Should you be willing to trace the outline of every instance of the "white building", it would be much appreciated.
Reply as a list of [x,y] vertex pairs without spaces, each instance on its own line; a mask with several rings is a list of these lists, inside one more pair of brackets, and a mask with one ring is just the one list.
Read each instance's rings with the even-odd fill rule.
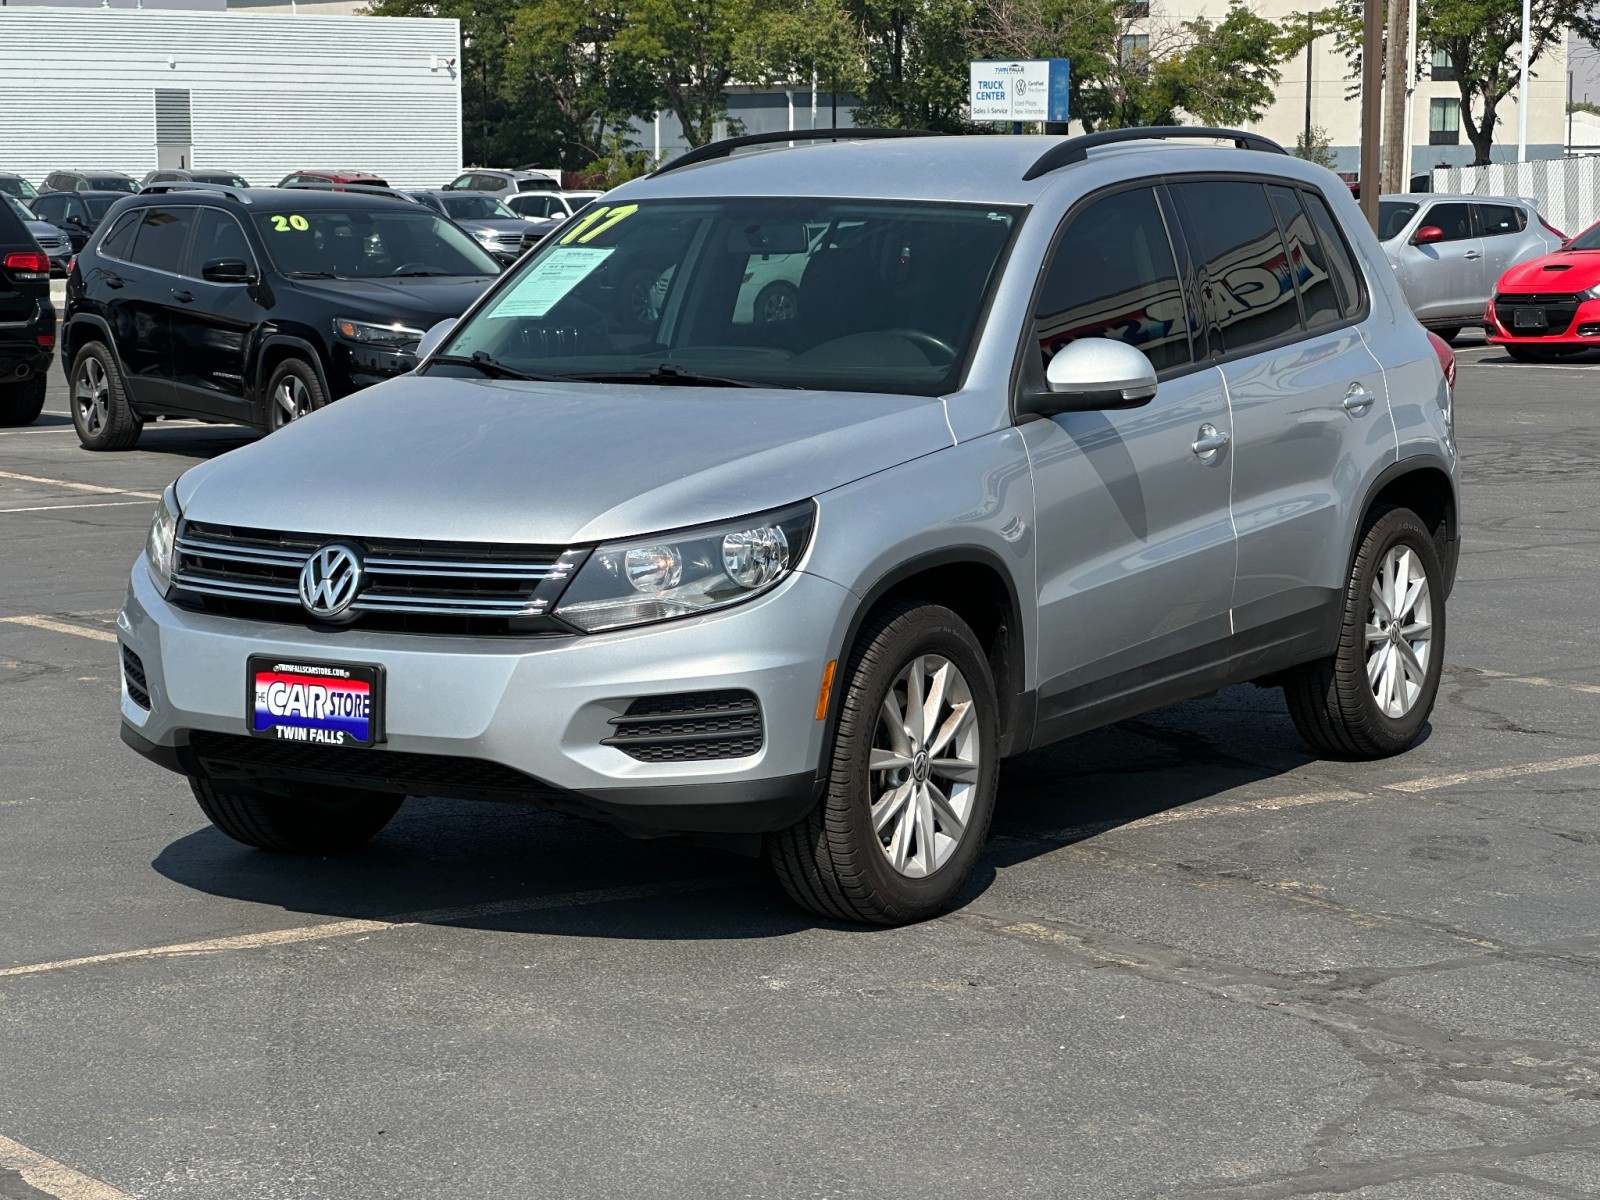
[[270,184],[296,169],[336,168],[370,170],[398,186],[441,186],[461,169],[460,29],[457,20],[323,16],[310,20],[272,13],[141,7],[63,7],[10,3],[0,8],[0,40],[6,65],[0,71],[0,110],[5,134],[0,167],[38,181],[55,169],[117,170],[139,177],[158,166],[229,169],[257,184]]

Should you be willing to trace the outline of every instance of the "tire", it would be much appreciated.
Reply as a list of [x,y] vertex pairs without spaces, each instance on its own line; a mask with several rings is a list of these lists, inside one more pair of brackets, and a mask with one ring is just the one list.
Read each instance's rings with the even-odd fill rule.
[[361,846],[386,826],[404,801],[403,796],[377,792],[305,785],[292,797],[273,796],[232,787],[220,787],[202,777],[189,776],[190,786],[204,814],[223,834],[247,846],[280,853],[319,855],[343,852]]
[[0,426],[21,426],[30,424],[36,420],[42,412],[46,396],[47,378],[41,373],[19,382],[0,384]]
[[1436,335],[1448,343],[1453,343],[1463,330],[1461,326],[1454,327],[1435,327],[1431,329]]
[[[1384,506],[1374,510],[1366,523],[1347,588],[1338,648],[1333,655],[1286,672],[1284,687],[1289,712],[1298,732],[1319,754],[1352,759],[1375,759],[1401,753],[1416,741],[1433,708],[1441,678],[1446,629],[1444,578],[1433,534],[1410,509]],[[1414,619],[1391,623],[1377,608],[1373,589],[1378,580],[1394,581],[1398,569],[1406,571],[1409,603],[1397,616]],[[1393,604],[1392,591],[1379,590]],[[1425,587],[1413,592],[1419,578]]]
[[[881,925],[905,924],[933,916],[946,909],[970,874],[987,836],[998,778],[998,709],[992,676],[982,647],[966,624],[952,611],[932,604],[904,603],[882,612],[862,632],[850,656],[844,680],[825,793],[806,818],[766,839],[765,853],[784,889],[798,905],[821,917]],[[901,698],[915,676],[927,696],[946,666],[945,693],[935,727],[957,722],[952,756],[930,759],[921,749],[929,744],[898,721],[892,728],[885,714],[911,711]],[[897,758],[908,766],[871,769],[872,760]],[[964,783],[948,772],[957,762],[969,763]],[[874,796],[886,837],[874,833]],[[952,842],[940,842],[954,823],[962,830]],[[940,812],[927,785],[939,790],[945,808]],[[968,716],[960,721],[956,711],[964,703]],[[927,825],[937,826],[935,835],[923,837]]]
[[303,359],[289,356],[277,364],[269,376],[264,399],[264,431],[271,433],[326,406],[328,400],[315,368]]
[[763,287],[754,300],[752,311],[754,324],[763,325],[791,321],[798,316],[798,290],[792,285],[783,281],[775,281]]
[[116,451],[130,448],[136,443],[143,428],[143,418],[134,411],[128,398],[125,383],[113,355],[104,343],[97,341],[86,342],[75,356],[69,382],[69,403],[74,426],[83,448],[93,451]]

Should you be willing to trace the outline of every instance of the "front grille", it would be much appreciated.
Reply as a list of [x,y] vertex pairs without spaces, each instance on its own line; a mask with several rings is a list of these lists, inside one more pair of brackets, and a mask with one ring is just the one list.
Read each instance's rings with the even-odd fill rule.
[[148,683],[140,656],[125,645],[120,645],[124,682],[130,698],[140,707],[148,711],[151,707],[151,699],[148,688]]
[[544,546],[382,539],[336,539],[323,535],[273,531],[184,521],[175,543],[174,601],[225,615],[304,623],[310,619],[299,600],[298,586],[301,569],[312,554],[335,539],[359,547],[364,581],[349,611],[355,618],[340,625],[444,633],[546,633],[563,631],[547,618],[555,597],[583,556]]
[[[1496,316],[1509,335],[1520,337],[1559,336],[1567,332],[1575,317],[1580,301],[1573,293],[1543,293],[1513,294],[1498,294],[1494,300]],[[1512,310],[1519,307],[1543,309],[1547,326],[1543,329],[1517,329]]]
[[40,237],[36,239],[39,246],[48,254],[65,250],[69,244],[68,240],[64,238],[48,237]]
[[609,721],[617,732],[601,742],[643,762],[701,761],[742,757],[758,753],[763,743],[763,717],[756,696],[746,690],[731,690],[651,696],[634,700],[624,714]]
[[535,778],[505,765],[480,759],[389,750],[340,748],[197,730],[190,734],[190,747],[198,764],[208,777],[221,781],[238,780],[289,779],[412,795],[491,796],[531,801],[556,799],[561,794]]

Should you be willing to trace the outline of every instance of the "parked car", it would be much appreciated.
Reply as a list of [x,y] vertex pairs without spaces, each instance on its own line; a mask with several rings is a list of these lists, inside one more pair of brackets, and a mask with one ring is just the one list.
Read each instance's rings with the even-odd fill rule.
[[355,184],[382,187],[389,187],[387,181],[381,177],[372,173],[355,170],[308,170],[291,173],[280,180],[277,186],[283,187],[295,184],[314,184],[318,183]]
[[50,261],[16,211],[14,197],[6,196],[7,203],[0,203],[0,426],[28,425],[39,417],[45,400],[48,369],[56,341],[56,312],[50,298]]
[[74,252],[81,250],[93,233],[117,203],[127,198],[125,193],[113,191],[95,192],[43,192],[29,204],[32,210],[39,218],[55,226],[68,235]]
[[406,195],[449,218],[466,230],[487,250],[504,264],[514,263],[523,253],[537,245],[544,235],[559,223],[554,221],[530,221],[519,216],[492,194],[456,191],[407,191]]
[[334,190],[233,189],[201,184],[158,185],[126,203],[113,222],[79,254],[67,285],[63,348],[73,418],[82,445],[96,451],[133,446],[147,418],[184,415],[274,430],[366,385],[411,370],[418,341],[428,326],[462,312],[501,270],[463,230],[414,203]]
[[[187,777],[207,817],[236,841],[270,850],[322,854],[365,842],[414,794],[523,801],[594,815],[636,833],[697,832],[764,852],[796,902],[830,918],[895,924],[932,915],[953,900],[982,850],[1003,757],[1242,680],[1285,689],[1294,726],[1319,753],[1369,759],[1406,750],[1426,724],[1443,668],[1445,606],[1457,564],[1457,464],[1446,375],[1359,210],[1335,176],[1250,133],[1227,133],[1243,150],[1154,141],[1217,130],[1124,128],[1073,139],[932,137],[890,143],[853,129],[849,145],[714,157],[804,137],[760,135],[692,152],[615,192],[531,253],[457,324],[429,331],[422,365],[256,445],[195,466],[164,492],[120,617],[123,740]],[[760,254],[808,252],[807,226],[835,229],[809,252],[797,319],[762,326],[734,321],[738,281]],[[643,332],[614,314],[618,280],[665,257],[676,267],[659,321]]]
[[140,186],[131,176],[116,171],[57,171],[47,175],[39,189],[40,193],[56,191],[136,193]]
[[210,183],[239,188],[246,188],[250,186],[243,177],[233,172],[220,170],[189,170],[163,169],[148,172],[141,181],[141,187],[159,183],[192,182]]
[[1600,224],[1595,224],[1550,255],[1516,264],[1500,276],[1485,313],[1485,329],[1489,343],[1502,346],[1511,357],[1521,361],[1546,361],[1587,348],[1600,346]]
[[12,196],[25,202],[30,200],[39,193],[31,182],[22,176],[12,173],[0,172],[0,193]]
[[1512,265],[1554,251],[1566,238],[1542,219],[1531,201],[1507,197],[1405,195],[1380,197],[1378,234],[1414,314],[1425,325],[1450,340],[1465,326],[1480,324],[1494,282]]
[[597,191],[524,192],[507,196],[504,203],[516,213],[525,217],[563,220],[575,214],[592,201],[606,193]]
[[510,170],[475,168],[462,173],[446,185],[444,189],[452,191],[463,190],[488,192],[500,195],[514,195],[520,192],[537,191],[560,191],[560,179],[547,172],[536,170]]
[[71,240],[65,232],[53,225],[40,219],[17,198],[8,194],[0,193],[0,201],[20,219],[39,247],[50,258],[50,275],[64,277],[72,255]]

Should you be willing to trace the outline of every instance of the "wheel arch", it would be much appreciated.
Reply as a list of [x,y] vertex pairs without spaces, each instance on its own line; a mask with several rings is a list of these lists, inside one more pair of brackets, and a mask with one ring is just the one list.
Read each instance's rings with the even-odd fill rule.
[[1445,578],[1446,599],[1453,588],[1459,557],[1459,503],[1457,489],[1450,466],[1443,458],[1426,454],[1407,457],[1389,466],[1371,484],[1361,510],[1361,523],[1351,554],[1351,563],[1359,547],[1360,532],[1377,505],[1393,505],[1409,508],[1432,530]]
[[61,334],[62,347],[60,357],[70,390],[72,368],[78,353],[86,342],[96,339],[106,345],[120,374],[125,381],[127,376],[114,333],[109,323],[102,316],[79,313],[66,322]]
[[267,386],[272,373],[284,360],[297,357],[307,362],[316,374],[324,395],[330,402],[334,395],[329,383],[327,368],[320,350],[312,343],[304,338],[282,333],[274,333],[263,337],[257,349],[255,367],[251,374],[253,381],[252,401],[260,428],[269,428],[267,408]]

